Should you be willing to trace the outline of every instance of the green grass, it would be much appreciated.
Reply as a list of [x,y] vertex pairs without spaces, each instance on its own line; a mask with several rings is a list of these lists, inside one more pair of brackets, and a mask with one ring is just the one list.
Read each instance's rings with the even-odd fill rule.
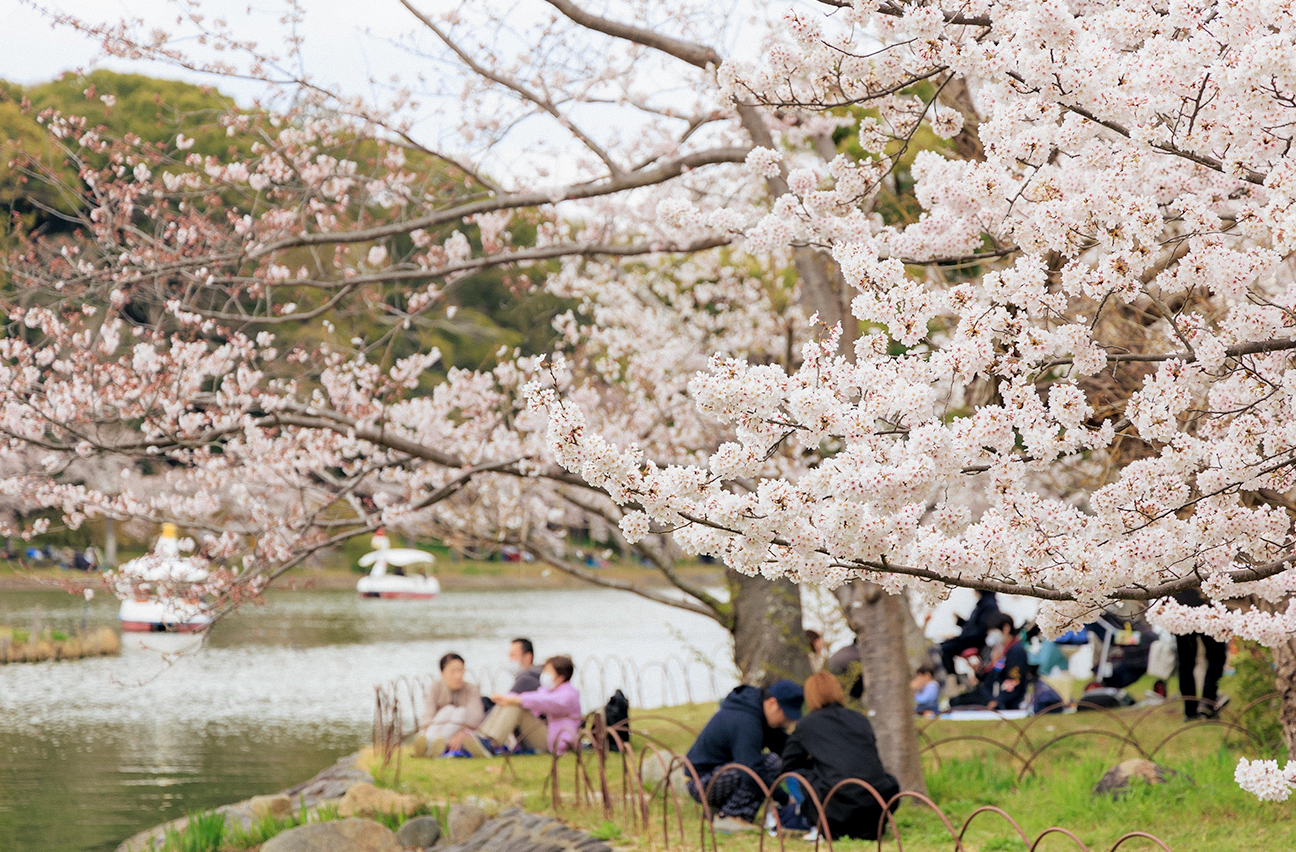
[[[223,814],[213,811],[191,812],[183,829],[165,828],[161,847],[155,845],[156,852],[234,852],[257,848],[281,832],[305,824],[339,819],[337,803],[326,803],[313,810],[308,810],[303,803],[298,811],[287,817],[279,818],[266,814],[257,818],[246,828],[236,821],[227,825]],[[394,820],[381,816],[374,817],[396,831],[404,819]],[[443,824],[445,819],[437,817]]]
[[[985,742],[950,742],[923,756],[929,792],[957,830],[978,807],[990,805],[1005,809],[1032,839],[1054,825],[1073,831],[1092,851],[1107,850],[1125,833],[1141,830],[1158,836],[1174,852],[1264,852],[1296,849],[1296,805],[1262,803],[1237,788],[1232,775],[1239,756],[1258,756],[1255,746],[1215,725],[1184,730],[1180,709],[1174,705],[1147,715],[1142,708],[1122,711],[1114,717],[1099,712],[1052,716],[1017,722],[935,722],[925,729],[925,743],[973,733],[1012,746],[1024,755],[1067,733],[1089,729],[1124,734],[1124,726],[1133,726],[1137,740],[1149,752],[1169,736],[1154,760],[1179,774],[1162,786],[1136,785],[1119,800],[1094,795],[1092,789],[1107,769],[1139,752],[1114,737],[1090,733],[1058,740],[1042,752],[1032,772],[1021,775],[1022,761]],[[419,759],[405,753],[398,779],[393,765],[375,775],[379,783],[444,803],[475,797],[494,800],[502,808],[516,803],[534,812],[552,812],[552,797],[546,786],[551,763],[547,756],[514,757],[509,760]],[[620,759],[614,756],[608,770],[615,810],[610,821],[598,803],[580,803],[574,798],[575,759],[567,755],[559,761],[560,816],[574,826],[607,838],[619,848],[662,849],[661,802],[654,802],[648,832],[622,807]],[[632,714],[633,728],[674,751],[685,751],[693,736],[672,721],[700,729],[715,705],[692,705]],[[953,851],[955,843],[938,816],[917,803],[907,802],[896,813],[905,852]],[[1029,847],[1000,816],[984,812],[971,823],[964,848],[970,852],[1025,851]],[[685,801],[685,849],[698,849],[698,808]],[[750,836],[717,837],[718,845],[731,852],[756,851],[758,838]],[[1040,841],[1038,852],[1078,849],[1067,837],[1056,833]],[[1159,848],[1149,840],[1135,838],[1120,847],[1123,852],[1147,852]],[[844,850],[876,848],[876,843],[845,841],[833,845]],[[671,849],[680,849],[678,821],[671,809]],[[587,753],[586,766],[597,790],[597,760]],[[637,735],[632,741],[639,755],[650,738]],[[790,849],[811,849],[797,840],[787,841]],[[883,848],[899,852],[890,834]]]
[[179,830],[169,828],[165,830],[163,842],[160,852],[217,852],[221,849],[225,834],[225,822],[224,815],[211,811],[205,812],[191,812],[183,829]]

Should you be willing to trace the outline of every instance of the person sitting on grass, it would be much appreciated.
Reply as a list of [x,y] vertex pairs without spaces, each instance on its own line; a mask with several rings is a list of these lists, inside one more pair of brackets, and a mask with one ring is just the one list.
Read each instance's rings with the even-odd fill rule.
[[[554,656],[546,661],[540,676],[539,688],[531,692],[498,694],[492,697],[496,706],[478,730],[479,736],[488,741],[492,751],[503,751],[512,732],[520,726],[524,732],[523,745],[533,751],[560,755],[576,747],[582,718],[579,692],[571,682],[575,666],[569,656]],[[535,737],[536,726],[542,719],[544,723],[544,739]],[[470,752],[482,746],[475,737],[468,742]]]
[[[804,689],[807,714],[797,725],[782,752],[782,772],[798,772],[813,789],[821,804],[837,784],[847,779],[856,779],[871,785],[883,800],[889,802],[900,790],[897,779],[885,770],[878,752],[875,737],[868,719],[861,713],[844,706],[845,696],[838,680],[830,674],[822,672],[813,675],[806,681]],[[825,808],[828,825],[833,840],[844,837],[876,841],[884,810],[872,793],[859,785],[849,784],[837,790]],[[807,831],[818,826],[818,812],[811,797],[805,796],[798,813],[791,810],[791,805],[780,810],[780,821],[790,830]]]
[[914,693],[915,713],[926,718],[932,718],[939,713],[940,684],[935,678],[935,668],[928,663],[919,667],[911,681],[911,689]]
[[1015,625],[1011,616],[1001,613],[989,619],[986,643],[991,650],[990,659],[982,670],[973,680],[973,686],[968,692],[950,699],[950,707],[982,707],[988,709],[1017,710],[1023,705],[1031,674],[1026,647],[1015,634]]
[[432,683],[425,696],[422,719],[422,731],[415,739],[413,745],[415,754],[420,756],[439,757],[447,753],[462,750],[465,742],[471,738],[471,731],[483,722],[484,712],[478,687],[465,681],[465,661],[458,653],[447,653],[439,659],[440,678]]
[[800,718],[804,695],[801,687],[792,681],[780,680],[764,689],[746,685],[738,686],[726,696],[686,755],[698,776],[697,784],[690,775],[687,785],[690,795],[699,803],[708,786],[707,801],[712,813],[714,830],[727,833],[759,830],[753,821],[764,799],[759,786],[747,773],[734,768],[715,774],[720,767],[733,762],[748,767],[768,786],[778,777],[781,765],[779,756],[787,740],[786,725]]
[[[482,698],[487,713],[482,727],[494,733],[493,739],[501,743],[507,743],[512,736],[527,749],[541,752],[545,747],[547,732],[544,724],[533,716],[503,707],[497,708],[492,698]],[[506,670],[514,679],[509,694],[520,694],[538,690],[540,686],[541,667],[534,665],[534,646],[530,639],[518,637],[512,640],[509,646]],[[501,731],[501,714],[510,719],[518,718],[520,726],[505,732]]]

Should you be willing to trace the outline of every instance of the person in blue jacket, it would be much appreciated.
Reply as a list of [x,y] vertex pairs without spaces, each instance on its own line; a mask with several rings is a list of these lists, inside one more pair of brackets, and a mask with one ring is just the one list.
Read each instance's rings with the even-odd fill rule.
[[717,712],[709,721],[686,756],[699,776],[700,787],[690,778],[687,785],[691,796],[701,803],[702,793],[710,785],[707,801],[712,811],[715,831],[759,830],[753,821],[765,797],[751,777],[740,770],[731,768],[716,775],[717,769],[734,762],[750,768],[768,787],[781,772],[780,755],[787,741],[786,725],[801,718],[804,693],[795,682],[780,680],[765,688],[741,685],[724,698]]

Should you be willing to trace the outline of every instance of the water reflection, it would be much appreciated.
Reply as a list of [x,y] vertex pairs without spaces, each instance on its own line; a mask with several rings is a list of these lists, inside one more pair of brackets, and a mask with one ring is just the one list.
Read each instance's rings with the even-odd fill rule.
[[[580,666],[592,657],[615,660],[604,666],[588,666],[587,705],[593,706],[633,659],[648,703],[679,698],[681,687],[666,682],[687,675],[702,698],[730,683],[723,671],[713,683],[698,666],[668,679],[647,663],[673,658],[675,669],[696,656],[713,656],[726,639],[723,630],[708,619],[613,591],[450,593],[434,602],[361,600],[349,592],[312,591],[271,593],[265,606],[249,607],[216,627],[206,643],[196,647],[192,637],[151,634],[128,635],[121,657],[0,667],[0,851],[109,850],[134,831],[181,814],[296,783],[364,742],[370,732],[374,683],[404,675],[429,673],[439,655],[452,648],[465,656],[482,682],[504,655],[506,641],[520,634],[534,639],[539,656],[569,652]],[[35,618],[55,629],[77,629],[84,615],[82,602],[61,592],[0,592],[0,623],[27,625]],[[89,625],[115,624],[116,602],[99,595],[84,614]]]

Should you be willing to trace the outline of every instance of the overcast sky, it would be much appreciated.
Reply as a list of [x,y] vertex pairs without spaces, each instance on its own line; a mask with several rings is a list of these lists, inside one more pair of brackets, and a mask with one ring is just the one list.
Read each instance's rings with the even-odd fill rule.
[[[396,0],[302,0],[307,15],[300,29],[305,70],[316,82],[366,97],[372,103],[387,102],[384,86],[395,73],[410,83],[419,71],[431,75],[463,73],[413,56],[392,43],[414,32],[429,49],[434,46],[411,14]],[[54,24],[27,0],[0,0],[0,32],[4,33],[4,47],[0,51],[0,78],[26,85],[47,81],[62,73],[100,67],[213,85],[246,105],[263,92],[263,84],[201,74],[168,64],[100,58],[100,44],[69,26]],[[564,164],[532,150],[539,139],[562,142],[567,133],[536,118],[514,128],[506,141],[488,153],[460,151],[453,105],[444,103],[448,113],[441,115],[430,109],[420,110],[416,133],[422,141],[465,155],[488,167],[506,160],[515,170],[533,154],[546,159],[551,178],[567,177]],[[177,32],[176,16],[186,10],[182,3],[165,0],[35,0],[50,9],[96,24],[141,19],[143,35],[156,28]],[[225,18],[239,37],[255,40],[264,51],[284,55],[283,0],[201,0],[200,10],[208,19]],[[693,0],[715,11],[714,21],[731,20],[730,14],[747,15],[765,4],[742,0]],[[728,31],[722,50],[743,55],[758,49],[759,39],[741,23]],[[474,0],[514,14],[532,15],[547,7],[508,0]],[[588,115],[595,137],[624,125],[617,117]],[[457,5],[457,0],[420,0],[419,7],[433,17]],[[183,42],[173,46],[209,57],[220,56]],[[769,8],[798,5],[800,0],[773,0]],[[608,5],[602,0],[588,0],[590,6],[602,12]]]
[[[383,80],[406,60],[384,40],[412,30],[413,18],[394,0],[304,0],[308,11],[302,32],[309,72],[322,80],[343,85],[348,91],[365,92],[371,75]],[[4,33],[4,49],[0,51],[0,78],[25,84],[46,81],[65,71],[98,66],[208,83],[214,79],[172,67],[110,59],[95,63],[99,46],[69,27],[52,27],[49,20],[22,0],[0,0],[0,32]],[[164,0],[41,0],[49,8],[94,21],[109,21],[142,18],[148,27],[173,25],[178,7]],[[267,48],[278,49],[282,32],[278,21],[283,9],[276,0],[202,0],[201,9],[210,18],[225,17],[242,34],[256,38]],[[253,85],[218,79],[220,88],[244,99],[256,91]],[[425,5],[432,11],[446,4],[432,0]]]

